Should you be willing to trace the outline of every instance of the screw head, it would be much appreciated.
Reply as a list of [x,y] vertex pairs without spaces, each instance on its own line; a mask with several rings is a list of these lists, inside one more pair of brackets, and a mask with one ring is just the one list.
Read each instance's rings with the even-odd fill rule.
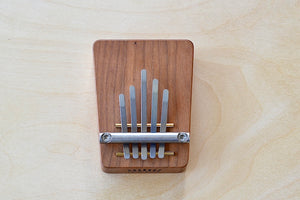
[[110,133],[103,133],[101,137],[101,140],[106,143],[110,143],[112,139],[112,137]]
[[189,141],[189,137],[188,134],[184,132],[180,132],[180,134],[179,132],[177,137],[179,142],[188,142]]

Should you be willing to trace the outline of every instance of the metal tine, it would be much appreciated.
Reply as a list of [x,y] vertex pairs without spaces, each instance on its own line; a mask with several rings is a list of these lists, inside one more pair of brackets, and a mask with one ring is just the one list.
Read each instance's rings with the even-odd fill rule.
[[[147,132],[147,73],[145,69],[144,69],[142,70],[141,71],[141,132],[143,133]],[[147,148],[147,144],[141,144],[141,158],[142,160],[146,160],[147,158],[147,153],[148,155]]]
[[[132,124],[131,128],[131,132],[137,132],[137,121],[136,104],[135,88],[134,86],[130,86],[129,91],[130,89],[130,102],[131,120],[131,124]],[[138,144],[134,143],[133,145],[132,143],[132,154],[134,159],[137,159],[139,157],[139,153]]]
[[[156,123],[157,123],[157,119],[158,95],[158,80],[156,79],[153,80],[152,89],[152,97],[151,114],[151,133],[155,133],[157,132],[157,128]],[[156,156],[156,145],[155,143],[151,143],[150,146],[150,158],[155,158]]]
[[[162,106],[161,115],[161,123],[160,132],[166,132],[167,117],[168,111],[168,106],[169,92],[166,88],[163,92]],[[158,158],[164,158],[165,150],[165,145],[164,143],[160,143],[159,146],[158,154]]]
[[[120,112],[121,120],[121,125],[122,123],[121,129],[123,133],[127,133],[127,123],[126,114],[125,99],[123,94],[120,94],[119,97]],[[130,157],[129,144],[123,144],[123,148],[124,156],[125,159],[129,159]]]

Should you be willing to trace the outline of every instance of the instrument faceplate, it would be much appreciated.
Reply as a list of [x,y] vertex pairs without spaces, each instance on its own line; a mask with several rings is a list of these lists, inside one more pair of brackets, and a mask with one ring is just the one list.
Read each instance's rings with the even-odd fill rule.
[[[129,88],[132,84],[135,88],[137,123],[142,123],[141,118],[141,69],[147,69],[147,98],[145,103],[147,103],[147,124],[151,119],[151,110],[152,80],[157,78],[159,82],[158,89],[157,115],[160,120],[162,106],[163,90],[168,88],[169,92],[169,102],[167,114],[169,123],[174,123],[174,127],[166,127],[166,132],[190,132],[191,104],[192,91],[193,53],[193,44],[187,40],[100,40],[95,42],[94,47],[94,52],[97,96],[99,125],[99,132],[121,132],[121,129],[114,125],[120,122],[119,94],[124,94],[125,98],[126,114],[127,119],[130,119],[130,97]],[[180,172],[184,170],[188,162],[189,148],[189,144],[185,143],[167,143],[165,146],[165,152],[175,152],[174,156],[166,156],[162,159],[157,157],[153,159],[148,156],[147,160],[142,160],[140,155],[138,159],[132,158],[132,155],[128,160],[115,154],[123,151],[123,144],[100,144],[102,169],[106,172],[116,173],[139,172]],[[128,133],[132,129],[128,127]],[[156,132],[160,132],[159,127]],[[148,154],[150,149],[148,144]],[[149,127],[146,131],[150,132]]]

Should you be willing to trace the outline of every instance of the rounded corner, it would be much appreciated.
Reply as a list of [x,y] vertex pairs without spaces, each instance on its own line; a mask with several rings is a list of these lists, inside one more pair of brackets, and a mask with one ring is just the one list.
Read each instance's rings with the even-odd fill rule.
[[103,162],[101,164],[101,168],[103,172],[108,173],[110,173],[109,167],[105,166]]
[[96,40],[93,44],[93,50],[95,51],[96,46],[100,41],[101,40]]
[[193,50],[194,48],[194,44],[191,40],[187,39],[185,41],[190,45]]

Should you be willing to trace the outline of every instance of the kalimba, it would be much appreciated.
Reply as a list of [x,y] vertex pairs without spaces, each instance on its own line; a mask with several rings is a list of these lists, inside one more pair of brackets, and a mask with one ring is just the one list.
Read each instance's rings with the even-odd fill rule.
[[99,129],[99,137],[101,153],[102,170],[109,173],[148,173],[181,172],[185,170],[189,157],[190,128],[193,61],[193,43],[187,40],[99,40],[94,43],[94,53]]

